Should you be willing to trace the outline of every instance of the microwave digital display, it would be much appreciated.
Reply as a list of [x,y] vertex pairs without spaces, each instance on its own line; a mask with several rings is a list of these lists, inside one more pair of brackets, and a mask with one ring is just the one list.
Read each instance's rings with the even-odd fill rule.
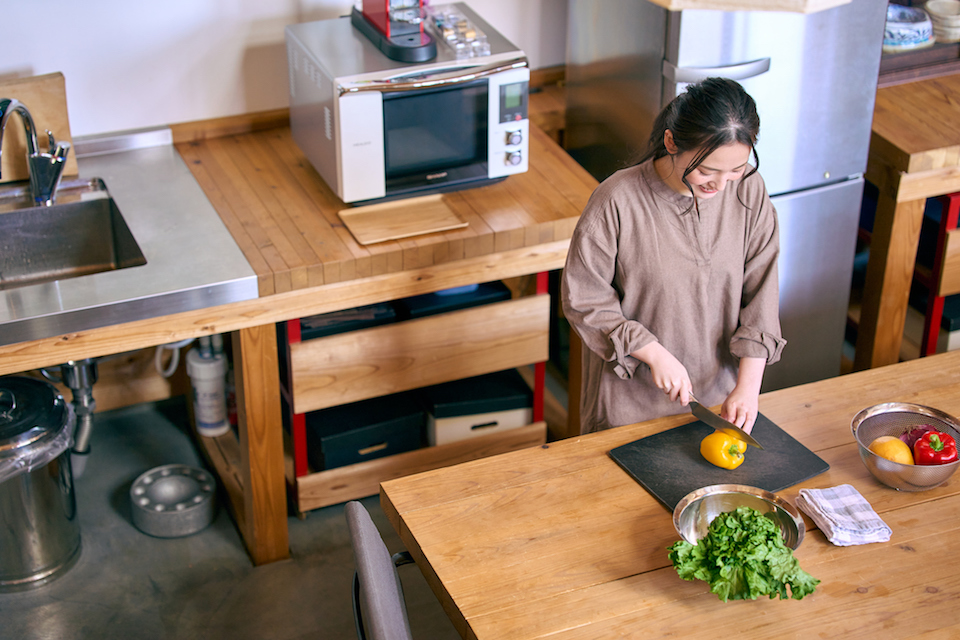
[[488,84],[485,80],[442,89],[407,92],[384,93],[383,98],[383,116],[385,173],[388,180],[420,173],[446,169],[487,161]]
[[507,109],[514,109],[522,105],[522,86],[518,83],[514,83],[503,87],[504,99],[503,106]]
[[524,120],[528,117],[527,112],[528,82],[516,82],[500,86],[500,122],[503,123]]

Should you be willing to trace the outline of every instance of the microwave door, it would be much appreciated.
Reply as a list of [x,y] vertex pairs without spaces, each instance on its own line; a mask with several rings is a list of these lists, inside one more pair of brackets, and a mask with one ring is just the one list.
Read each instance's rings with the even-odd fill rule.
[[488,84],[485,79],[471,83],[445,88],[415,92],[401,92],[384,94],[383,105],[385,171],[389,192],[391,185],[420,183],[426,186],[432,183],[441,184],[450,177],[449,170],[461,167],[473,166],[475,175],[485,175],[487,156],[487,128]]

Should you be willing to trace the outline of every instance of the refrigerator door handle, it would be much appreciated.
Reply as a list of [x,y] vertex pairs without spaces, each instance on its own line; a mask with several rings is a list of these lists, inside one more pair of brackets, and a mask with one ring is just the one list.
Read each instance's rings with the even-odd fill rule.
[[677,83],[694,83],[709,77],[721,77],[736,80],[748,79],[762,74],[768,71],[770,67],[770,57],[738,64],[718,67],[678,67],[667,60],[663,60],[662,73],[667,80]]

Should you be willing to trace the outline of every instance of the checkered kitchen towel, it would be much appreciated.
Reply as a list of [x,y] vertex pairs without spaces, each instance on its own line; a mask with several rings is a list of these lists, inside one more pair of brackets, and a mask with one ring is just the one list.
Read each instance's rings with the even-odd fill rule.
[[821,489],[800,489],[796,505],[810,516],[831,543],[840,546],[846,546],[889,541],[892,531],[877,514],[871,506],[853,486],[845,484],[836,487]]

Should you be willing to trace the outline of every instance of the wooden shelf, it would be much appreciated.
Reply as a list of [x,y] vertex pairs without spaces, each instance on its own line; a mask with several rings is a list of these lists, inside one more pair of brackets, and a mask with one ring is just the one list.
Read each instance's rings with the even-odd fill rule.
[[544,444],[546,440],[547,427],[545,422],[539,422],[520,428],[442,445],[430,447],[352,465],[310,474],[296,479],[297,509],[303,512],[379,493],[380,482],[408,475],[508,452]]
[[326,470],[307,468],[305,414],[317,410],[545,361],[549,358],[550,295],[542,293],[304,341],[298,340],[299,321],[292,321],[281,334],[279,349],[287,354],[281,357],[281,387],[289,406],[290,436],[286,438],[286,475],[298,513],[378,493],[380,482],[401,476],[545,443],[547,438],[547,425],[541,418],[544,392],[535,393],[535,403],[541,404],[533,425]]
[[295,413],[302,413],[515,367],[549,359],[549,295],[532,296],[291,344],[291,396]]
[[960,72],[960,43],[936,43],[931,46],[911,51],[892,53],[884,52],[881,57],[878,81],[878,88],[882,88],[923,79],[948,75]]
[[[298,478],[294,477],[291,443],[287,437],[286,475],[288,483],[296,492],[296,511],[300,513],[377,494],[381,482],[429,470],[453,465],[485,457],[545,444],[547,439],[547,423],[542,421],[516,429],[477,437],[471,439],[417,450],[347,466],[313,473]],[[199,437],[202,453],[217,472],[238,522],[242,522],[244,510],[241,450],[237,437],[232,432],[217,438]]]

